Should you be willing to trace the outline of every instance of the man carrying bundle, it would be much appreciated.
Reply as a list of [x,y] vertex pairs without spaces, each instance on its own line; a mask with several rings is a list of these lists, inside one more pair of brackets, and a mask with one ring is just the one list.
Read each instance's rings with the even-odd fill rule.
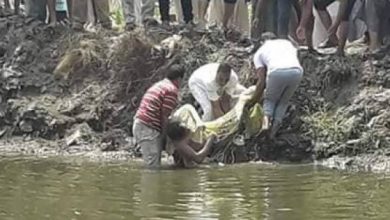
[[200,105],[203,111],[203,121],[209,121],[221,117],[232,108],[232,99],[246,89],[246,88],[239,84],[238,77],[229,64],[225,63],[210,63],[212,64],[207,64],[197,69],[191,76],[189,80],[189,87],[193,96]]

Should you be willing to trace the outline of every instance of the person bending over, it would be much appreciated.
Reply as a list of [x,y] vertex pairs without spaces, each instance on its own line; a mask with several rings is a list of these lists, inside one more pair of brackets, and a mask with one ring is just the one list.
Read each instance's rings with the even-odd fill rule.
[[[210,63],[212,64],[207,64],[197,69],[191,76],[189,80],[189,88],[193,96],[201,106],[203,111],[203,121],[210,121],[222,116],[231,109],[233,98],[245,90],[245,87],[239,84],[238,77],[229,64],[225,63]],[[223,107],[228,106],[229,108]]]
[[298,87],[303,75],[303,70],[298,59],[297,50],[290,41],[283,39],[275,39],[275,35],[271,33],[266,33],[261,37],[266,40],[264,44],[258,50],[255,54],[253,61],[256,69],[256,73],[259,78],[257,83],[254,97],[258,100],[261,100],[265,89],[265,93],[263,107],[264,111],[263,126],[263,130],[269,131],[269,137],[273,139],[280,126],[288,106],[289,101]]

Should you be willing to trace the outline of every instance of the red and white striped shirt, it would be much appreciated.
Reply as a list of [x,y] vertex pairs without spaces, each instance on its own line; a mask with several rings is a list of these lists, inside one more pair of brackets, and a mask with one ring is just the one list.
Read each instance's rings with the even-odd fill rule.
[[178,94],[179,90],[178,85],[168,79],[163,80],[158,82],[148,89],[142,99],[139,107],[136,114],[136,118],[146,125],[161,132],[162,122],[162,111],[170,113],[177,107],[178,103]]

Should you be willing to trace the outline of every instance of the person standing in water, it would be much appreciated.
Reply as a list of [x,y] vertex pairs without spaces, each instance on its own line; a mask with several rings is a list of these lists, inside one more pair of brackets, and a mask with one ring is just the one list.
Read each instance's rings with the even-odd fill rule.
[[283,39],[276,39],[276,36],[272,33],[264,33],[262,37],[266,42],[256,51],[253,60],[258,80],[254,97],[261,100],[265,89],[263,108],[264,109],[263,130],[269,131],[269,138],[274,138],[276,133],[281,125],[284,116],[288,106],[288,102],[298,87],[303,75],[303,70],[298,59],[297,53],[297,49],[289,40]]
[[169,68],[166,78],[156,83],[148,89],[142,99],[136,114],[133,126],[133,134],[137,144],[141,149],[144,162],[150,168],[156,168],[160,166],[161,162],[161,153],[164,147],[166,135],[166,131],[169,117],[178,104],[178,96],[181,80],[183,79],[185,70],[182,66],[174,65]]

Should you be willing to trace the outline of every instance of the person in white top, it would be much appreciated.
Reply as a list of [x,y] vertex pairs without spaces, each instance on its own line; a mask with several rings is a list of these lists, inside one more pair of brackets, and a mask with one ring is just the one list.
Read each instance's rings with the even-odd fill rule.
[[200,105],[203,111],[203,115],[202,119],[205,121],[210,121],[220,117],[230,110],[233,105],[231,101],[245,90],[245,87],[239,84],[238,76],[232,69],[230,65],[226,63],[211,63],[203,66],[194,71],[189,80],[189,89],[193,96]]
[[259,78],[256,86],[255,99],[261,99],[265,88],[265,92],[263,106],[265,116],[263,120],[263,129],[269,132],[269,137],[273,139],[280,126],[288,106],[288,102],[298,87],[303,75],[303,70],[298,59],[297,50],[293,44],[289,41],[284,39],[275,39],[275,35],[271,33],[266,33],[261,37],[267,41],[258,49],[254,56],[254,64]]

